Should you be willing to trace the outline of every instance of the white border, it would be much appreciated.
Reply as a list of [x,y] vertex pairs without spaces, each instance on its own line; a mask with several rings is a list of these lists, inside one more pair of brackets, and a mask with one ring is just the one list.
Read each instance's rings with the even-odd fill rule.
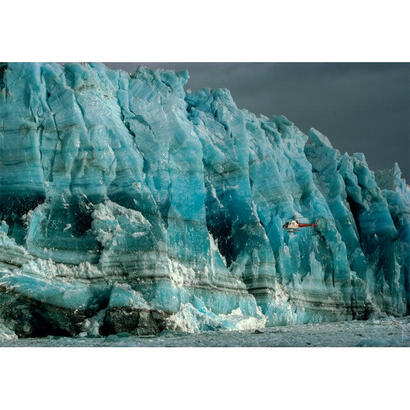
[[146,61],[166,62],[173,61],[287,61],[291,62],[344,61],[409,61],[409,55],[409,7],[408,2],[399,0],[381,1],[276,0],[229,1],[219,0],[196,1],[188,0],[151,0],[147,1],[129,0],[72,0],[66,2],[47,0],[28,1],[16,0],[1,5],[1,24],[0,57],[5,61]]
[[408,381],[406,376],[410,355],[410,350],[405,348],[359,348],[355,349],[335,348],[286,348],[282,349],[240,348],[233,349],[221,348],[105,348],[93,349],[61,348],[34,348],[30,349],[11,348],[0,351],[3,369],[0,373],[1,405],[4,409],[98,409],[219,409],[335,409],[403,409],[407,400]]
[[[136,0],[95,1],[77,0],[62,2],[48,0],[26,1],[15,0],[1,5],[0,59],[4,61],[192,61],[409,61],[409,7],[405,1],[332,1],[269,0],[235,1],[209,0],[202,2],[183,0],[141,2]],[[406,404],[407,374],[409,363],[409,349],[336,349],[101,349],[15,349],[0,349],[1,407],[5,409],[121,409],[136,408],[221,409],[256,408],[338,409],[353,408],[372,409],[402,408]]]

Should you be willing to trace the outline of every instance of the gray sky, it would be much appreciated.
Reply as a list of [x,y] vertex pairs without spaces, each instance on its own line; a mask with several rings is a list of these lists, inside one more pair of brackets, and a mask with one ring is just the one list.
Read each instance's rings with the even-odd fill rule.
[[191,77],[186,87],[191,89],[224,87],[229,89],[238,107],[247,109],[257,114],[262,113],[268,116],[282,113],[306,133],[310,127],[316,128],[329,137],[333,145],[343,153],[364,152],[372,170],[391,168],[394,162],[398,162],[407,181],[410,182],[410,63],[386,63],[105,63],[111,68],[119,68],[133,73],[140,64],[151,68],[188,69]]

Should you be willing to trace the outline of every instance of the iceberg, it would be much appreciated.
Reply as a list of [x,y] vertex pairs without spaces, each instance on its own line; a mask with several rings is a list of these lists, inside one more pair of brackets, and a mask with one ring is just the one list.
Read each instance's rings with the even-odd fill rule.
[[[126,333],[144,335],[170,330],[193,332],[216,329],[237,330],[283,325],[343,321],[410,314],[409,256],[410,252],[410,192],[396,163],[392,170],[371,172],[362,153],[341,154],[322,133],[312,128],[306,135],[282,114],[271,118],[238,108],[227,89],[204,89],[194,92],[185,90],[189,73],[140,68],[133,74],[109,69],[102,64],[9,63],[0,65],[0,325],[1,337],[94,336]],[[283,223],[296,218],[317,222],[317,228],[301,229],[295,233],[283,229]]]

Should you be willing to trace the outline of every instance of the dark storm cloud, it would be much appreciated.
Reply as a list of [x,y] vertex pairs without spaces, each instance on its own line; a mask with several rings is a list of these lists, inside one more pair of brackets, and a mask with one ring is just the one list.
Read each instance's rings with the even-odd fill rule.
[[391,168],[394,162],[398,162],[406,179],[410,181],[410,64],[349,63],[106,63],[110,68],[119,68],[132,72],[141,64],[151,68],[188,69],[191,75],[187,87],[193,90],[205,87],[210,88],[224,87],[229,89],[238,106],[258,114],[262,113],[268,116],[284,114],[306,133],[310,127],[316,128],[326,135],[341,152],[364,152],[371,169]]

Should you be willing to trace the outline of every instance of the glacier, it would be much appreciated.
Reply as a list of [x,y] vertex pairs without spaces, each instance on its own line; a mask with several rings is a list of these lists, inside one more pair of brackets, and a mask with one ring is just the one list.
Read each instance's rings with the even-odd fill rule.
[[[194,92],[185,89],[189,73],[140,68],[133,74],[111,69],[100,63],[1,63],[0,68],[0,339],[44,337],[49,335],[94,337],[121,334],[149,335],[169,331],[200,332],[218,329],[225,330],[261,329],[265,327],[406,316],[410,311],[409,259],[410,229],[410,191],[396,163],[392,170],[371,172],[363,154],[341,154],[321,132],[311,128],[306,135],[282,114],[271,118],[238,108],[227,89],[204,89]],[[281,227],[292,218],[318,219],[318,229],[303,229],[293,235]]]

